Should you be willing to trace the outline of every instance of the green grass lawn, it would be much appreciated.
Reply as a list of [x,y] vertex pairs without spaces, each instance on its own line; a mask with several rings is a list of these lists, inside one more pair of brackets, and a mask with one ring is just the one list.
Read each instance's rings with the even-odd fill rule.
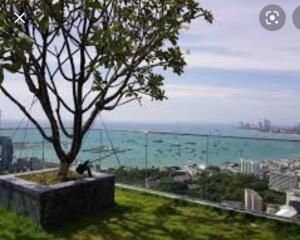
[[185,203],[168,199],[128,190],[117,189],[116,196],[117,205],[112,209],[91,216],[73,220],[63,225],[57,229],[45,231],[40,229],[31,221],[0,209],[0,239],[5,240],[16,239],[25,240],[56,239],[93,240],[119,240],[126,239],[130,240],[139,239],[169,239],[190,240],[194,239],[205,240],[221,240],[225,239],[232,240],[249,240],[253,239],[258,240],[270,240],[274,239],[279,240],[292,240],[300,239],[300,227],[295,225],[260,219],[248,216]]

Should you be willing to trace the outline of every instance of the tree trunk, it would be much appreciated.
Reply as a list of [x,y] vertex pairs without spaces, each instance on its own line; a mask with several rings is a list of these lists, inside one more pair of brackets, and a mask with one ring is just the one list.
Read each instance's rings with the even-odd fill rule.
[[[73,142],[70,151],[66,154],[63,150],[61,146],[61,142],[59,141],[53,141],[52,144],[56,152],[57,156],[59,159],[60,163],[58,175],[61,180],[67,180],[67,175],[70,167],[75,160],[80,150],[81,145],[81,141],[77,144]],[[76,137],[73,137],[73,141],[79,138]]]
[[67,178],[67,174],[69,170],[70,166],[70,164],[66,161],[62,161],[60,162],[59,173],[58,172],[59,177],[63,180],[66,180]]

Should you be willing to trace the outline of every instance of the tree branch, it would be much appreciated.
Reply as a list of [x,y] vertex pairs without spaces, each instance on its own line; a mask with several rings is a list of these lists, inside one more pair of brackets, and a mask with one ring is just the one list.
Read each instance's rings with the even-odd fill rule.
[[15,98],[1,85],[0,84],[0,89],[4,95],[10,99],[14,104],[18,106],[18,107],[25,115],[37,128],[41,134],[47,141],[52,142],[52,137],[48,136],[45,132],[43,128],[31,115],[21,103]]

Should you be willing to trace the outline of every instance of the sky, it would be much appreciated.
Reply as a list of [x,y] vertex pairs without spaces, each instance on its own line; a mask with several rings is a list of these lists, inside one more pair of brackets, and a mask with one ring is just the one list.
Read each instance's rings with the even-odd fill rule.
[[[300,99],[300,30],[293,25],[292,18],[293,11],[300,5],[300,1],[268,0],[228,0],[224,1],[218,0],[200,0],[202,7],[212,10],[216,21],[211,25],[198,18],[187,30],[183,31],[180,37],[180,44],[187,53],[186,60],[188,64],[183,75],[179,77],[169,73],[165,73],[166,79],[165,87],[168,100],[163,102],[155,102],[145,99],[142,105],[135,103],[131,103],[114,111],[103,114],[105,121],[122,122],[137,122],[174,123],[178,122],[207,123],[235,123],[240,121],[257,122],[265,118],[269,119],[276,124],[293,125],[300,122],[300,111],[299,107]],[[276,32],[268,32],[260,26],[258,17],[261,9],[270,3],[279,5],[283,7],[287,16],[287,21],[284,27]],[[17,108],[0,94],[0,103],[3,119],[20,119],[22,115]],[[20,79],[14,79],[6,82],[8,88],[12,89],[25,102],[30,103],[27,91]]]

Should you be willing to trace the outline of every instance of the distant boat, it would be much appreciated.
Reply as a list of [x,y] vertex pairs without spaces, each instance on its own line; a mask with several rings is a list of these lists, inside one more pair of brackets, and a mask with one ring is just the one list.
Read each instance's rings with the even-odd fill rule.
[[196,145],[196,142],[187,142],[184,144],[191,145]]
[[169,145],[172,147],[181,147],[181,144],[177,143]]

